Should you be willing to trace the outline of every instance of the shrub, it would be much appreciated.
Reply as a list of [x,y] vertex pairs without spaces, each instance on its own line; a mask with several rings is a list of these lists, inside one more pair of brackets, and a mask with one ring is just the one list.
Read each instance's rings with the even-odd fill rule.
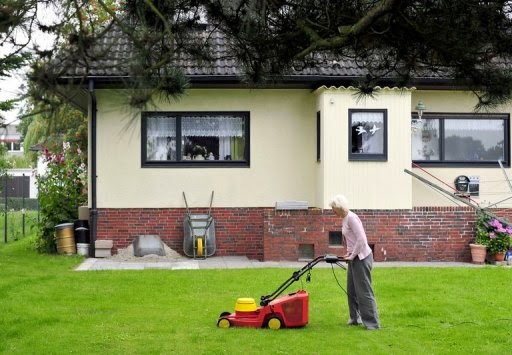
[[496,218],[482,212],[480,212],[477,217],[475,243],[487,246],[487,250],[492,254],[504,252],[509,250],[512,232],[512,227],[504,224]]
[[54,236],[55,226],[59,224],[72,222],[78,218],[78,207],[86,203],[87,199],[86,187],[87,185],[86,162],[86,156],[82,152],[79,147],[71,146],[70,142],[65,142],[61,153],[53,153],[45,149],[43,153],[45,162],[47,163],[47,169],[45,175],[36,177],[39,190],[38,198],[40,207],[39,239],[37,244],[39,251],[50,252],[56,252],[56,245]]

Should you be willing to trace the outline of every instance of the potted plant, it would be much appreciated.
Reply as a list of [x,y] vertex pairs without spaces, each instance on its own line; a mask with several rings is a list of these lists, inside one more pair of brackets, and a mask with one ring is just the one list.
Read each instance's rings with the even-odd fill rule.
[[511,237],[512,233],[512,226],[506,226],[495,217],[488,222],[489,226],[489,238],[488,249],[489,253],[495,257],[495,261],[503,261],[505,254],[508,250],[510,246]]
[[475,238],[474,243],[470,243],[470,247],[472,258],[472,262],[476,264],[484,264],[487,253],[487,247],[490,241],[489,226],[489,216],[482,212],[478,212],[477,216],[475,228]]

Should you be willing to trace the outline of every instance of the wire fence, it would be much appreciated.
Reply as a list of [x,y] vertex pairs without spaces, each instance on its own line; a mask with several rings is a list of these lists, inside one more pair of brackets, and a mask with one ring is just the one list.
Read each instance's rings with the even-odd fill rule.
[[24,174],[16,175],[7,173],[0,176],[0,234],[4,243],[12,241],[18,240],[35,231],[39,222],[39,207],[35,189],[31,184],[30,176]]

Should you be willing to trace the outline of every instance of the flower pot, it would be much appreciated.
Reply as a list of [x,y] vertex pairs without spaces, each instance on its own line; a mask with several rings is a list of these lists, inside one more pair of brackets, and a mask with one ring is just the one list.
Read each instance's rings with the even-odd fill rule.
[[470,244],[471,253],[472,259],[472,263],[477,264],[484,264],[485,262],[486,255],[487,251],[487,249],[485,245],[475,244]]
[[497,261],[504,261],[505,259],[505,253],[503,252],[498,252],[500,253],[495,253],[494,256],[494,260]]

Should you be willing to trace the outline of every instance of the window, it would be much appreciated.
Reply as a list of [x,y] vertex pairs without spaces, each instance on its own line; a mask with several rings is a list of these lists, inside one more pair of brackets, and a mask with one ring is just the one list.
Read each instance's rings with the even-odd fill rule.
[[509,165],[509,116],[492,114],[485,115],[463,114],[424,114],[421,121],[413,118],[412,139],[412,160],[423,163],[458,165],[497,165],[497,161],[501,160],[504,164]]
[[18,141],[12,141],[10,142],[2,142],[2,144],[6,147],[8,152],[21,152],[22,150],[22,144]]
[[366,160],[383,161],[387,160],[387,110],[349,110],[349,160]]
[[224,113],[208,112],[147,112],[142,115],[142,165],[147,167],[158,166],[249,166],[249,112],[228,112]]
[[343,236],[341,231],[329,231],[329,246],[342,246],[343,244]]

